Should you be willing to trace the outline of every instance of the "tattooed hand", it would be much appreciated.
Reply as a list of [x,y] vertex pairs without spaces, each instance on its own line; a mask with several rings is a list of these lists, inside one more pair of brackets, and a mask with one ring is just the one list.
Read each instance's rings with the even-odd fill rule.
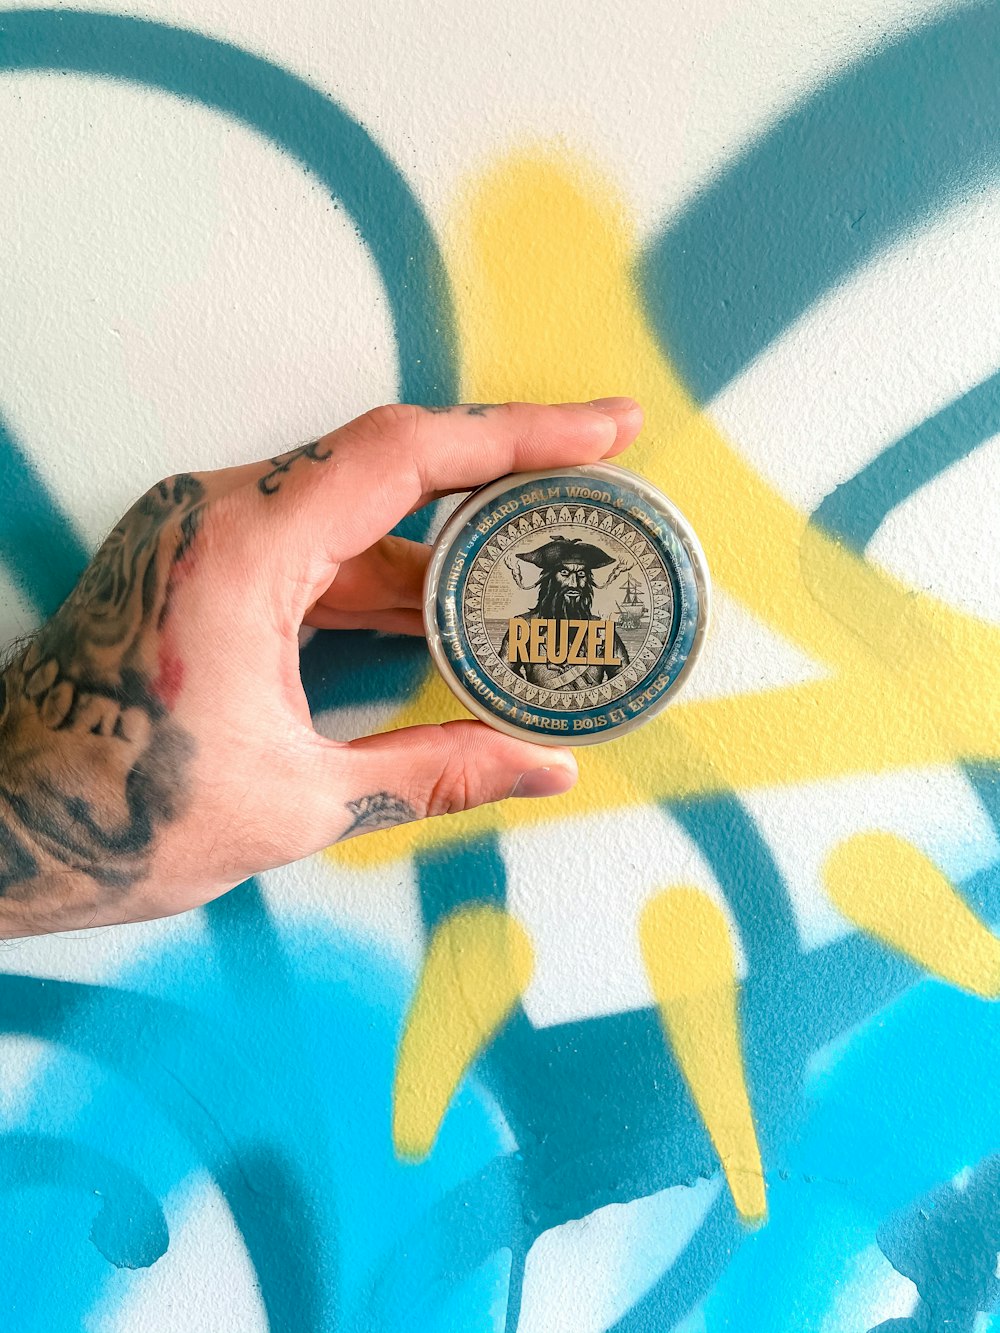
[[370,628],[391,633],[422,633],[422,583],[430,548],[385,534],[408,513],[445,493],[472,488],[507,472],[597,461],[625,449],[640,428],[641,412],[629,399],[553,407],[477,404],[445,411],[396,406],[377,409],[322,439],[260,464],[171,478],[152,487],[116,526],[63,606],[0,675],[0,936],[12,936],[167,915],[202,904],[254,873],[299,858],[343,838],[517,794],[536,796],[565,792],[577,775],[571,752],[537,747],[472,721],[415,727],[346,743],[329,742],[313,729],[298,672],[298,632],[303,624],[322,629]]

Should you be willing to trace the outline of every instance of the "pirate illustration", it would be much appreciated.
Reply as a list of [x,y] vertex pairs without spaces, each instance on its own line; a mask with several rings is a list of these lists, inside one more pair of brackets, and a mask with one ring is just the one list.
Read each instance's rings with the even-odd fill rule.
[[[539,568],[536,605],[518,621],[518,628],[542,623],[538,641],[545,644],[544,661],[524,660],[536,654],[509,651],[511,630],[505,633],[499,653],[510,669],[533,685],[549,690],[588,689],[614,677],[628,664],[629,654],[611,621],[602,622],[599,652],[594,653],[595,634],[587,634],[591,622],[599,622],[592,609],[594,591],[626,572],[626,567],[601,548],[579,538],[552,536],[541,547],[517,554],[517,560]],[[519,587],[527,587],[521,570],[508,559],[508,566]],[[597,585],[593,571],[615,565],[603,585]],[[590,650],[576,650],[574,641],[590,643]]]

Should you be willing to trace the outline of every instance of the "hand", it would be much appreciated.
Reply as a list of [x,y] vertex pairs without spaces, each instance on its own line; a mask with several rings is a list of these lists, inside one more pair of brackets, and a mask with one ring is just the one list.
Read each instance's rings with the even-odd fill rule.
[[0,935],[10,936],[169,915],[202,904],[259,871],[305,856],[345,837],[510,796],[559,794],[574,784],[573,753],[516,740],[473,720],[410,728],[342,744],[325,739],[312,726],[298,670],[300,626],[421,634],[422,582],[430,548],[385,534],[408,513],[449,492],[468,490],[504,473],[591,462],[621,452],[640,429],[641,412],[629,399],[587,405],[377,409],[321,439],[267,462],[167,479],[141,498],[115,528],[64,605],[0,676]]

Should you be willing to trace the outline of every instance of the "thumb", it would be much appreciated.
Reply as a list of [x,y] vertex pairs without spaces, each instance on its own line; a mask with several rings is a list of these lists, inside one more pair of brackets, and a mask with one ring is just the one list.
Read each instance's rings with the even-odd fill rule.
[[331,766],[336,770],[336,789],[345,794],[343,808],[331,812],[330,841],[421,818],[463,811],[511,796],[555,796],[570,790],[577,778],[577,764],[571,750],[544,747],[504,735],[477,721],[457,721],[436,725],[422,725],[367,737],[337,747],[331,755]]

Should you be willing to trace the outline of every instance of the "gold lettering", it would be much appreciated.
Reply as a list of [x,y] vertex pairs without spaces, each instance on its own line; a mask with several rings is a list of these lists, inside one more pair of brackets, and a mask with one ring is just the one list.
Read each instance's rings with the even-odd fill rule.
[[551,620],[547,620],[547,637],[548,661],[553,664],[562,664],[566,662],[568,652],[569,626],[566,620]]
[[598,631],[602,622],[595,621],[591,621],[588,627],[587,640],[587,654],[586,659],[587,663],[592,665],[600,662],[598,638]]
[[603,663],[607,665],[620,666],[621,662],[614,654],[615,624],[614,619],[610,619],[604,622],[604,652]]
[[509,662],[527,662],[529,628],[528,623],[523,617],[509,619],[507,658]]
[[621,661],[615,654],[615,620],[564,620],[515,617],[509,619],[506,656],[510,663],[523,663],[584,666],[589,665],[621,666]]
[[544,623],[541,619],[532,619],[530,623],[529,644],[529,652],[528,659],[530,663],[537,664],[545,663],[546,658],[542,638],[542,627]]
[[587,621],[574,619],[568,622],[574,636],[570,643],[567,661],[568,665],[586,665],[586,660],[579,655],[586,637],[588,625]]

